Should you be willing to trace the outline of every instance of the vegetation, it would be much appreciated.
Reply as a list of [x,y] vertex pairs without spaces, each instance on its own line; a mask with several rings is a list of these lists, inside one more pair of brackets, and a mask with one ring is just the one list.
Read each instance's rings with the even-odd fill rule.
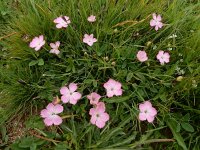
[[[132,148],[143,149],[183,149],[200,150],[200,129],[199,125],[200,109],[199,96],[200,90],[199,86],[200,78],[200,14],[200,0],[194,0],[100,0],[96,1],[90,0],[26,0],[16,0],[11,2],[0,2],[4,7],[0,7],[0,49],[0,91],[0,121],[2,137],[2,143],[0,147],[14,150],[21,149],[57,149],[128,149]],[[61,96],[59,91],[62,86],[67,85],[72,82],[78,83],[79,89],[83,96],[76,105],[64,104],[63,123],[59,126],[45,127],[39,112],[57,96]],[[106,103],[106,110],[110,116],[110,119],[104,128],[100,129],[90,123],[89,111],[91,107],[86,96],[94,91],[102,95],[106,95],[103,85],[110,77],[122,83],[123,95],[118,97],[109,98],[105,96],[100,100]],[[153,106],[157,109],[158,113],[153,123],[143,122],[138,119],[139,110],[138,105],[146,100],[150,100]],[[23,123],[24,136],[10,144],[8,138],[8,126],[12,126],[13,120]],[[30,41],[40,35],[44,35],[46,43],[42,50],[36,51],[28,46]],[[71,24],[65,29],[57,29],[53,20],[62,15],[70,16]],[[164,26],[156,32],[149,24],[153,13],[161,14]],[[159,50],[167,51],[170,55],[170,62],[164,65],[160,64],[156,57]],[[99,40],[91,47],[82,42],[84,34],[92,34]],[[49,53],[50,48],[49,43],[61,41],[59,56]],[[148,61],[142,63],[138,61],[136,55],[139,50],[145,50],[148,55]],[[91,23],[86,20],[92,14],[96,16],[96,22]]]

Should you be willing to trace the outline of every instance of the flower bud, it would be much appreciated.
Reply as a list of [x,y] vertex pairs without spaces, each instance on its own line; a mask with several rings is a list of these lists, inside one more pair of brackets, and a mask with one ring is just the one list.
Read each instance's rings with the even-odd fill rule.
[[181,82],[183,80],[183,76],[178,76],[176,79],[176,81]]

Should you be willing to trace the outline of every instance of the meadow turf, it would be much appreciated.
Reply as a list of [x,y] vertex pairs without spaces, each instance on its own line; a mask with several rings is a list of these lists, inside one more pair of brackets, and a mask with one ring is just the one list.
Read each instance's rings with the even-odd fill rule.
[[[2,143],[0,143],[0,149],[26,150],[45,149],[136,149],[196,150],[200,149],[200,90],[199,86],[200,78],[200,0],[194,0],[68,0],[8,0],[4,3],[0,2],[0,73],[0,125],[2,136]],[[61,96],[59,91],[62,86],[67,85],[72,82],[78,83],[79,89],[83,97],[76,105],[64,104],[63,121],[61,126],[45,127],[39,112],[57,96]],[[86,96],[95,90],[98,94],[105,95],[103,85],[110,77],[122,83],[123,95],[119,97],[108,98],[104,96],[101,100],[106,103],[106,110],[111,117],[103,129],[99,129],[90,123],[89,111],[91,107]],[[143,122],[138,119],[139,110],[138,105],[146,100],[150,100],[153,106],[157,109],[158,113],[153,123]],[[9,131],[7,126],[12,126],[13,121],[22,122],[25,133],[13,143],[9,143],[9,136],[6,136]],[[47,44],[38,52],[28,46],[33,38],[40,35],[44,35]],[[57,29],[53,20],[62,15],[70,16],[71,24],[65,29]],[[164,27],[156,31],[149,25],[153,13],[161,14]],[[161,66],[156,56],[160,49],[170,53],[170,63]],[[99,40],[91,47],[82,42],[84,34],[92,34]],[[61,41],[60,50],[62,54],[54,55],[49,53],[50,48],[49,43]],[[146,50],[149,60],[142,63],[137,60],[136,55],[139,50]],[[86,18],[92,14],[98,19],[93,23],[89,23]]]

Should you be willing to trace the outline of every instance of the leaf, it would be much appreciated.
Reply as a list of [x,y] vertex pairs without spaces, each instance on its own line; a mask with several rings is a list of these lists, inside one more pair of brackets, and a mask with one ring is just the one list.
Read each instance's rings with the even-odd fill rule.
[[135,140],[137,133],[138,132],[134,132],[133,135],[130,136],[120,142],[118,142],[112,145],[109,145],[108,148],[111,148],[125,145],[126,144],[130,144],[131,141]]
[[26,127],[28,128],[32,128],[33,130],[33,128],[44,129],[45,127],[45,126],[41,118],[42,117],[37,116],[33,116],[25,122]]
[[118,103],[123,102],[127,100],[129,100],[130,96],[126,96],[122,97],[118,97],[108,98],[104,98],[103,101],[106,101],[108,103]]
[[93,86],[96,87],[97,87],[97,81],[95,80],[93,80]]
[[32,60],[29,64],[29,66],[33,66],[37,64],[38,62],[38,60]]
[[133,73],[132,72],[128,73],[128,74],[126,78],[127,83],[128,82],[132,79],[133,75]]
[[185,122],[188,122],[190,119],[190,114],[188,113],[181,119]]
[[194,130],[193,126],[188,123],[183,122],[182,124],[181,122],[181,126],[184,127],[182,128],[189,132],[194,132]]
[[174,137],[177,141],[179,145],[184,149],[182,150],[188,150],[184,141],[180,133],[176,132],[176,128],[177,124],[173,119],[168,119],[167,117],[166,122],[172,132]]
[[180,124],[178,124],[177,123],[176,132],[180,132],[181,128]]
[[40,66],[44,65],[44,60],[43,59],[39,59],[38,62],[39,67]]
[[54,149],[55,150],[65,150],[69,148],[67,144],[65,143],[59,143],[59,145],[58,143]]
[[22,138],[20,143],[19,144],[20,147],[23,148],[28,148],[34,143],[34,139],[31,137],[26,137]]
[[0,125],[1,136],[2,134],[2,140],[5,141],[7,134],[6,135],[7,131],[6,128],[3,124],[1,127]]

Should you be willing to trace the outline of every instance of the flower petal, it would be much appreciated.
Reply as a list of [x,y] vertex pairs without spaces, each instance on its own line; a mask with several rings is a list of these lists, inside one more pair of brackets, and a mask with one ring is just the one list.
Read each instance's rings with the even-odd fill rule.
[[60,89],[60,93],[63,95],[69,95],[70,93],[69,89],[67,87],[63,87]]
[[69,96],[67,96],[63,95],[62,97],[61,95],[61,101],[64,103],[68,103],[70,99]]
[[62,118],[60,116],[56,115],[54,115],[52,120],[54,125],[60,125],[62,122]]
[[73,83],[70,83],[69,86],[69,91],[72,92],[76,91],[78,87],[77,88],[77,84]]

